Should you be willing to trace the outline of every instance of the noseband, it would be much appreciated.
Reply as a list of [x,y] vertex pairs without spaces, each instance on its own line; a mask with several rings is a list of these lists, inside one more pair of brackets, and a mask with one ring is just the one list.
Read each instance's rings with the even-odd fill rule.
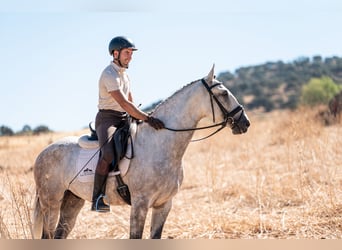
[[[202,84],[204,85],[210,96],[211,108],[212,109],[213,121],[214,124],[209,126],[193,128],[183,129],[176,129],[165,127],[165,129],[176,132],[194,131],[197,130],[207,129],[215,127],[219,127],[216,131],[211,134],[210,135],[200,139],[194,140],[192,141],[196,141],[203,140],[217,133],[224,128],[229,124],[232,129],[236,126],[238,126],[238,123],[242,117],[244,110],[242,106],[240,105],[235,108],[231,111],[229,112],[218,99],[214,94],[212,91],[212,87],[213,88],[222,84],[223,83],[218,83],[214,84],[210,87],[205,80],[206,79],[201,79]],[[213,100],[214,100],[220,109],[223,114],[224,119],[223,121],[219,123],[215,123],[215,113]],[[235,119],[234,116],[241,111],[241,113],[238,119]]]

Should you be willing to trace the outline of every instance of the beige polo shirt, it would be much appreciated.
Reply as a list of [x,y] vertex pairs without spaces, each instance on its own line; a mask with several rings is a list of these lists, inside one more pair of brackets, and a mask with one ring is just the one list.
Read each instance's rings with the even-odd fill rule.
[[99,82],[99,96],[98,109],[107,109],[125,112],[121,107],[115,100],[111,95],[110,92],[120,89],[127,98],[130,91],[130,83],[129,78],[126,72],[125,68],[120,67],[114,63],[112,61],[103,71],[100,77]]

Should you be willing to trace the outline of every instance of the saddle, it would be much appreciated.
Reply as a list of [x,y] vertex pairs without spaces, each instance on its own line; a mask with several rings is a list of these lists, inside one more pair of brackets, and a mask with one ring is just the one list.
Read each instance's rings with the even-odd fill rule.
[[[113,135],[113,140],[112,140],[114,151],[114,159],[110,167],[110,172],[114,171],[118,186],[117,191],[121,197],[127,204],[131,205],[131,199],[129,189],[127,185],[123,182],[120,170],[119,169],[119,161],[124,158],[131,159],[134,157],[134,151],[132,133],[135,135],[136,124],[129,120],[129,121],[122,126],[116,129]],[[80,137],[78,142],[81,147],[89,149],[92,148],[99,148],[98,139],[97,135],[92,123],[89,123],[89,128],[91,133],[90,136],[87,135]],[[128,145],[130,145],[130,156],[126,156]],[[133,132],[131,132],[132,126],[133,128]]]
[[[129,121],[122,126],[116,129],[113,135],[113,145],[115,156],[116,161],[119,161],[125,157],[131,160],[134,156],[134,151],[132,138],[131,131],[131,127],[132,123],[133,122]],[[91,144],[98,146],[98,137],[96,131],[93,127],[93,123],[89,123],[89,128],[91,133],[90,136],[86,136],[86,140],[89,142],[85,142],[84,139],[79,141],[80,146],[84,148],[92,147]],[[130,157],[126,156],[127,151],[127,147],[130,139],[131,144],[130,144],[132,151],[131,155]]]

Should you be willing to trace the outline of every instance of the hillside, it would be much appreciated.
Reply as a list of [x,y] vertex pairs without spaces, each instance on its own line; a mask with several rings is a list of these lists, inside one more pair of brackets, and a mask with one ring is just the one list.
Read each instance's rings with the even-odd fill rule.
[[286,63],[282,61],[273,62],[269,62],[259,65],[238,68],[234,73],[228,72],[223,72],[218,75],[218,79],[222,81],[233,93],[238,99],[248,110],[257,109],[261,109],[266,111],[270,111],[276,109],[293,109],[297,107],[300,97],[302,86],[308,82],[312,78],[318,78],[325,76],[332,78],[335,83],[342,84],[342,58],[336,56],[324,59],[320,56],[314,56],[313,58],[301,57],[291,62]]

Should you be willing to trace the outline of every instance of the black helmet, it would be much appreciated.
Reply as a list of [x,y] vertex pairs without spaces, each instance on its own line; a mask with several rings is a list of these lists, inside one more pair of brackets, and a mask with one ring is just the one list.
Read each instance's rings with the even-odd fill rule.
[[136,49],[134,44],[132,40],[126,37],[122,36],[117,36],[119,37],[115,37],[110,41],[109,46],[109,51],[110,55],[112,55],[114,50],[116,50],[120,51],[125,48],[130,48],[135,51]]

